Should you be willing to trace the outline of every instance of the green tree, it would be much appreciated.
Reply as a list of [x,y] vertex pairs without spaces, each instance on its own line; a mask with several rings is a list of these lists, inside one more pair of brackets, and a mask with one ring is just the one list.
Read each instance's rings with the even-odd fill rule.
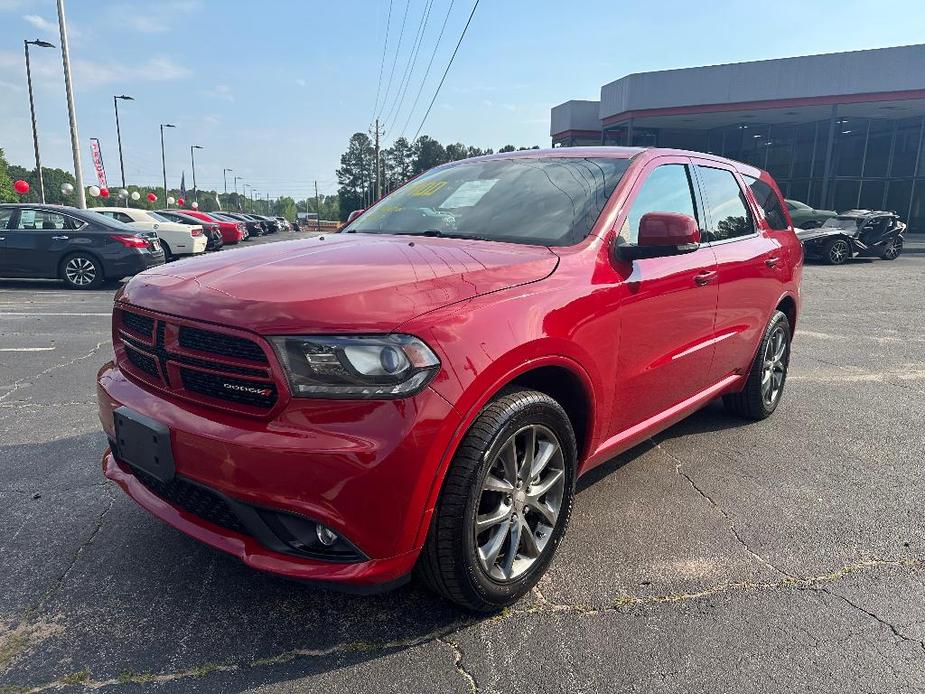
[[337,169],[336,173],[339,185],[338,193],[339,199],[339,213],[343,221],[352,211],[366,207],[372,200],[373,182],[373,163],[375,156],[375,152],[371,139],[364,133],[358,132],[350,137],[348,149],[341,157],[341,167]]
[[297,215],[297,206],[295,200],[292,198],[287,196],[283,196],[278,198],[273,205],[273,215],[285,217],[289,221],[295,220]]
[[507,144],[509,145],[505,145],[498,150],[499,153],[505,153],[512,152],[516,151],[516,149],[513,145]]
[[449,161],[446,150],[439,142],[429,136],[423,135],[414,144],[415,157],[414,161],[413,170],[415,175],[419,174],[441,164],[445,163]]
[[390,191],[402,185],[414,175],[414,161],[415,153],[413,147],[405,137],[397,138],[391,148],[386,149],[382,154],[384,162],[386,191]]

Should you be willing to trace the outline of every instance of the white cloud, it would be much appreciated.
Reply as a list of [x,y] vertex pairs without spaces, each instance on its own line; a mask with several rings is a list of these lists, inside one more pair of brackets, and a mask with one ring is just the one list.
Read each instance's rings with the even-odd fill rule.
[[211,97],[231,102],[234,102],[235,98],[230,87],[226,85],[216,85],[216,86],[205,91],[204,94]]
[[31,14],[22,16],[22,19],[41,31],[52,33],[56,32],[58,28],[57,25],[38,15]]
[[128,28],[140,33],[151,34],[165,33],[172,28],[172,20],[176,19],[178,15],[188,15],[198,10],[201,6],[200,0],[171,0],[152,3],[142,8],[130,5],[120,5],[112,8],[110,15],[112,22],[124,28]]
[[82,87],[97,86],[114,83],[136,82],[143,81],[170,81],[185,78],[192,74],[190,70],[183,66],[177,64],[165,57],[155,57],[141,64],[134,65],[119,63],[103,63],[86,60],[75,61],[73,67],[77,84]]

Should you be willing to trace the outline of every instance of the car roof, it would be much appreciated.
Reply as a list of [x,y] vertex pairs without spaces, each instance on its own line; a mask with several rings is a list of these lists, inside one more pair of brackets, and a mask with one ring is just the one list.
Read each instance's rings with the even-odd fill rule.
[[761,177],[764,171],[750,164],[704,152],[671,148],[612,146],[589,146],[587,147],[560,147],[540,149],[520,150],[511,152],[497,153],[449,163],[446,166],[467,162],[525,158],[529,159],[554,158],[598,158],[631,159],[641,158],[647,160],[663,156],[675,156],[692,157],[729,164],[735,167],[740,173],[754,177]]

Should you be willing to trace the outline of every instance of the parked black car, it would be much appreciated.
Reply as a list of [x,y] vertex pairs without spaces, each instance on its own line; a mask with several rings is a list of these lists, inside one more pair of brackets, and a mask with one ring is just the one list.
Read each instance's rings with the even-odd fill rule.
[[158,210],[157,214],[170,220],[170,221],[189,226],[197,226],[201,227],[207,239],[206,251],[215,251],[219,250],[223,247],[224,243],[219,225],[203,221],[195,217],[170,209],[172,210]]
[[821,227],[805,230],[797,229],[797,235],[803,244],[804,253],[807,258],[820,259],[832,265],[841,265],[856,256],[878,257],[887,260],[893,260],[901,254],[903,247],[903,237],[906,227],[895,212],[864,210],[849,210],[825,221]]
[[155,238],[146,237],[127,225],[91,211],[56,205],[28,204],[0,204],[0,277],[61,279],[68,287],[76,289],[95,289],[108,280],[118,280],[165,262],[164,252]]
[[280,229],[278,222],[274,219],[263,215],[253,214],[247,214],[246,216],[257,221],[263,225],[264,231],[267,234],[277,233]]
[[265,229],[262,223],[258,220],[253,219],[246,215],[238,213],[223,211],[219,211],[216,213],[208,213],[211,214],[219,214],[227,219],[239,222],[243,222],[246,226],[250,238],[265,235]]

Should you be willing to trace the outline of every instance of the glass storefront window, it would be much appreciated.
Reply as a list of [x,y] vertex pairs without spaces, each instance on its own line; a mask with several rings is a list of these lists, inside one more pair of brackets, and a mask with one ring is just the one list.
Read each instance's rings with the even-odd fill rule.
[[816,123],[810,123],[808,124],[800,125],[797,129],[793,153],[793,164],[792,175],[795,177],[809,177],[812,173],[813,163],[814,143],[816,136]]
[[877,210],[882,209],[885,186],[885,182],[881,180],[867,180],[862,182],[860,197],[858,204],[859,209],[868,209]]
[[834,152],[835,160],[834,173],[838,176],[859,176],[861,173],[866,135],[867,123],[866,119],[852,118],[853,119],[840,118],[836,124],[836,132]]
[[888,167],[890,151],[893,136],[894,122],[880,119],[870,121],[870,128],[867,143],[863,174],[864,178],[886,176]]
[[909,231],[916,233],[925,231],[925,179],[916,179],[914,186],[911,208],[908,219]]
[[922,125],[922,119],[907,119],[899,123],[896,133],[891,175],[895,177],[902,176],[910,176],[914,174]]
[[793,125],[773,125],[770,129],[766,167],[769,172],[777,179],[788,179],[791,175],[791,166],[793,158],[794,146],[797,130]]
[[834,201],[834,210],[840,213],[847,210],[857,208],[858,204],[858,197],[860,185],[860,181],[856,180],[839,180],[835,182]]
[[903,221],[907,221],[907,219],[912,191],[912,180],[903,180],[901,181],[890,181],[888,184],[887,196],[885,208],[890,211],[895,211]]

